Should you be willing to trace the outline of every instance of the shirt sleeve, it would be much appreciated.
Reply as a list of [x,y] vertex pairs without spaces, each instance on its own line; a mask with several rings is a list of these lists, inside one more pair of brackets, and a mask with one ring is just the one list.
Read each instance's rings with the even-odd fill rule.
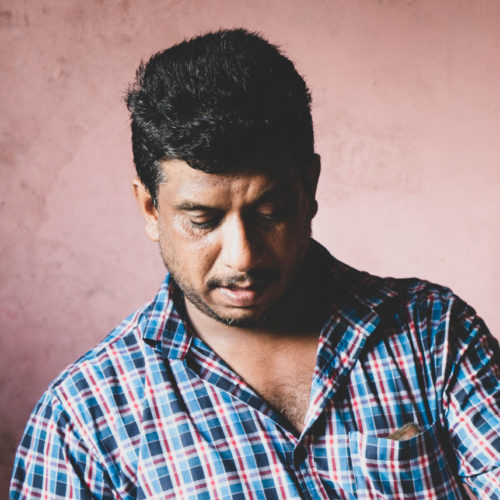
[[65,499],[110,499],[114,498],[104,469],[83,442],[74,426],[69,419],[57,397],[49,390],[42,397],[35,408],[28,422],[16,454],[9,496],[11,500],[36,498]]
[[482,320],[476,316],[474,310],[458,299],[453,307],[449,326],[450,330],[447,385],[444,394],[444,405],[447,424],[458,466],[458,474],[479,498],[500,500],[500,349],[497,341],[490,333]]

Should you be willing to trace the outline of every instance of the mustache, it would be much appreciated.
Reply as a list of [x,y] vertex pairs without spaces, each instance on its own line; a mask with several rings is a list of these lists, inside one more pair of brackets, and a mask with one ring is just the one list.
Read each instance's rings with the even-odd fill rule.
[[222,278],[215,277],[211,278],[207,281],[207,286],[209,290],[221,287],[228,288],[236,287],[244,283],[246,287],[254,288],[262,286],[279,279],[280,273],[274,270],[254,270],[245,273],[229,276]]

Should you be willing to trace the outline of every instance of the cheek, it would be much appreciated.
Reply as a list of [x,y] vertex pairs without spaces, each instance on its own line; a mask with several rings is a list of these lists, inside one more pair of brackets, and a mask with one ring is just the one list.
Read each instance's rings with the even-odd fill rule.
[[177,260],[181,265],[185,275],[190,276],[192,280],[201,283],[209,276],[213,268],[217,258],[217,250],[215,245],[208,237],[204,238],[193,238],[178,234],[175,235]]
[[309,219],[305,218],[298,218],[293,224],[289,224],[282,232],[278,232],[276,236],[277,251],[281,254],[282,264],[285,267],[295,267],[299,261],[303,258],[308,248],[311,234],[311,224]]
[[301,248],[309,238],[311,229],[311,220],[303,216],[298,216],[292,220],[294,221],[289,221],[280,231],[276,231],[276,240],[280,242],[282,246],[287,246],[291,253],[296,248]]

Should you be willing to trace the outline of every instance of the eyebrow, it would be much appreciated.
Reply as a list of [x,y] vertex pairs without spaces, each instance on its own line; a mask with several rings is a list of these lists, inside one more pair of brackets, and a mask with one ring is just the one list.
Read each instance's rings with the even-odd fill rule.
[[[271,201],[276,198],[290,193],[292,190],[291,186],[286,182],[282,183],[278,183],[272,186],[255,200],[248,205],[252,207]],[[176,209],[181,211],[192,212],[198,211],[203,212],[215,212],[220,210],[219,208],[202,204],[194,201],[185,200],[175,205]]]
[[174,206],[176,209],[184,211],[213,211],[218,210],[214,207],[213,207],[194,202],[188,201],[184,201]]
[[253,206],[270,201],[272,201],[277,198],[291,194],[293,192],[293,188],[286,182],[282,182],[276,184],[263,193],[259,198],[252,203]]

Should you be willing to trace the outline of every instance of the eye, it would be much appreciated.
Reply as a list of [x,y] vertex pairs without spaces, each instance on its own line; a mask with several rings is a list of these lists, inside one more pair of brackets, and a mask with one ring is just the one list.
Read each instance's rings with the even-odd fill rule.
[[269,222],[279,221],[283,220],[286,216],[286,210],[282,207],[275,204],[266,204],[259,207],[257,211],[257,215],[261,220]]
[[202,221],[198,221],[190,220],[190,225],[197,229],[210,229],[216,227],[218,223],[218,220],[214,219],[209,219],[211,220]]
[[258,216],[263,220],[266,221],[272,222],[280,219],[279,215],[276,213],[259,212]]
[[204,213],[202,214],[196,214],[188,216],[189,225],[193,228],[199,230],[207,230],[215,228],[220,222],[221,218],[222,217],[218,214],[209,213],[211,214]]

